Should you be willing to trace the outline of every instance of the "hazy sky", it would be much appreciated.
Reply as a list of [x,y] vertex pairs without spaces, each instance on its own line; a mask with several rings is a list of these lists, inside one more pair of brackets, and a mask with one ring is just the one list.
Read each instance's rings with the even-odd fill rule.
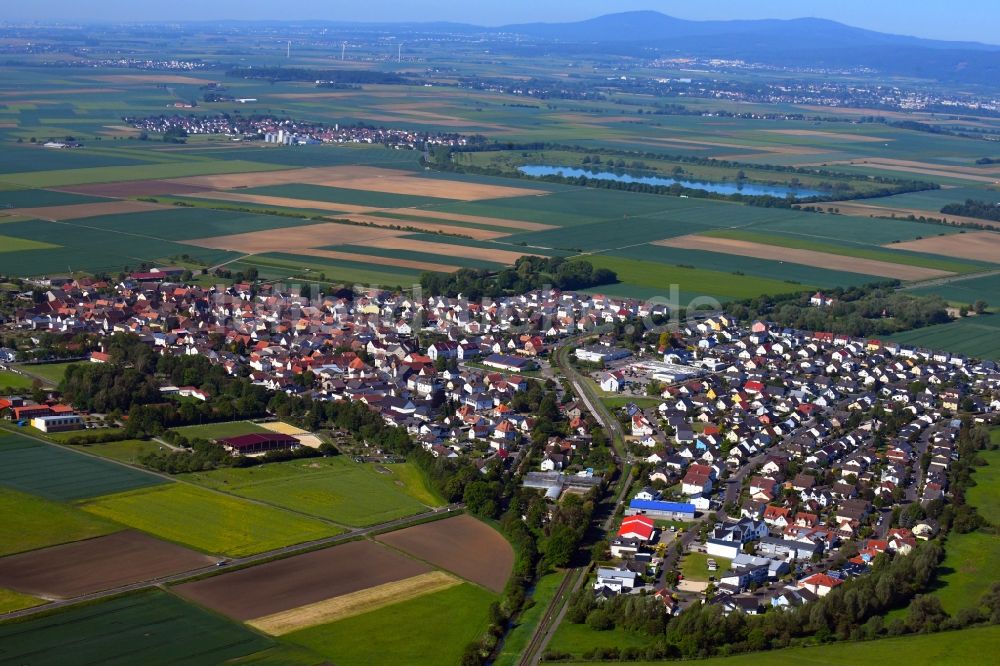
[[637,9],[653,9],[678,17],[692,19],[823,17],[878,31],[942,39],[999,42],[997,28],[1000,24],[1000,2],[993,0],[835,0],[588,0],[299,0],[287,3],[264,0],[171,0],[167,2],[151,2],[140,0],[8,0],[0,20],[82,19],[136,21],[150,20],[311,19],[363,21],[404,21],[445,20],[491,25],[522,22],[579,20],[607,13]]

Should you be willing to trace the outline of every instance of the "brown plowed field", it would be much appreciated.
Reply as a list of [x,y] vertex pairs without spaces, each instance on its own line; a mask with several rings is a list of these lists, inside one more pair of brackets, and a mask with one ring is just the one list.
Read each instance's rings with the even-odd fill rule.
[[797,136],[836,139],[841,141],[868,142],[887,142],[891,140],[887,138],[858,134],[802,129],[778,129],[776,130],[764,130],[765,132],[790,136]]
[[199,186],[179,183],[172,180],[140,180],[127,182],[109,183],[101,183],[67,186],[52,189],[87,195],[124,198],[138,196],[153,196],[171,194],[188,194],[205,191],[210,188]]
[[371,207],[312,200],[307,200],[284,197],[252,194],[238,191],[210,191],[200,191],[195,198],[243,203],[252,203],[269,206],[329,211],[337,213],[367,213],[377,209]]
[[993,263],[1000,263],[1000,233],[983,231],[974,233],[956,234],[897,243],[883,246],[888,249],[908,250],[965,259],[976,260]]
[[404,235],[406,231],[335,223],[324,223],[214,237],[185,241],[186,244],[215,249],[221,249],[253,254],[272,252],[288,252],[295,253],[301,250],[348,243],[364,245],[366,242]]
[[390,582],[409,578],[430,571],[430,567],[370,541],[356,541],[178,586],[174,590],[190,600],[242,621],[266,616]]
[[538,190],[434,178],[422,178],[403,173],[396,175],[386,175],[370,177],[357,176],[301,181],[323,186],[365,191],[389,193],[466,201],[539,195],[547,194]]
[[46,219],[60,221],[107,215],[142,212],[167,208],[167,206],[146,202],[130,200],[118,200],[114,201],[17,209],[18,214],[38,219]]
[[483,247],[456,246],[445,242],[440,243],[413,239],[402,236],[387,236],[362,241],[352,239],[349,244],[367,247],[385,249],[408,250],[441,255],[445,257],[461,256],[466,258],[496,262],[503,264],[513,264],[519,257],[533,254],[527,251],[513,251]]
[[885,277],[907,281],[921,280],[951,275],[951,273],[940,270],[874,260],[857,258],[809,250],[782,247],[725,238],[719,238],[697,235],[689,235],[656,241],[652,244],[668,247],[705,251],[786,262],[821,268]]
[[140,532],[129,530],[87,540],[0,558],[0,587],[44,598],[70,598],[137,582],[150,580],[211,565],[215,559],[175,544],[160,540]]
[[460,267],[446,264],[440,264],[432,262],[425,262],[355,253],[340,251],[317,249],[306,249],[297,251],[298,255],[319,257],[337,260],[388,266],[394,266],[424,271],[444,272],[448,273],[457,271]]
[[502,591],[512,571],[514,556],[512,547],[501,534],[480,521],[465,515],[415,526],[377,536],[378,540],[496,592]]

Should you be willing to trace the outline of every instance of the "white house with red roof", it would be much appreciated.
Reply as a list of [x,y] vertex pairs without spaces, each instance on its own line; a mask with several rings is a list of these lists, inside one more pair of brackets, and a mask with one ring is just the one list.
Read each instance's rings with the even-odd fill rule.
[[798,589],[806,589],[820,597],[827,595],[835,588],[844,582],[825,573],[816,573],[798,582]]

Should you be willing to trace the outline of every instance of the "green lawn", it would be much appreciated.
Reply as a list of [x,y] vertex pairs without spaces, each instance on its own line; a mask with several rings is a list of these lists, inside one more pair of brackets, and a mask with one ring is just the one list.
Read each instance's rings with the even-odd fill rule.
[[173,430],[189,439],[200,438],[211,440],[219,438],[230,437],[254,433],[271,432],[259,425],[248,421],[236,421],[232,422],[215,423],[195,426],[178,427]]
[[10,590],[0,588],[0,614],[6,613],[26,608],[37,606],[47,602],[44,600]]
[[105,496],[81,504],[82,508],[91,513],[209,553],[243,556],[338,534],[339,530],[331,525],[274,507],[262,505],[200,488],[184,483],[175,483],[162,487]]
[[376,465],[355,463],[349,457],[339,456],[330,458],[304,459],[249,468],[229,468],[185,475],[185,479],[197,484],[353,526],[370,525],[421,512],[426,508],[416,497],[421,497],[434,506],[442,504],[426,488],[417,471],[403,465],[385,465],[386,474],[378,472]]
[[114,442],[84,445],[80,448],[88,453],[102,457],[130,464],[139,464],[139,457],[145,454],[162,451],[169,451],[166,447],[152,440],[123,440]]
[[38,376],[54,385],[58,385],[62,380],[68,367],[81,363],[83,362],[70,362],[68,363],[58,363],[31,365],[22,366],[22,370],[32,375]]
[[522,652],[526,649],[548,606],[566,575],[565,571],[543,575],[538,581],[531,597],[532,605],[524,611],[511,631],[507,635],[503,648],[495,663],[499,666],[512,666],[516,665]]
[[[980,467],[975,467],[973,477],[975,484],[966,491],[966,501],[977,508],[978,512],[993,524],[1000,524],[1000,449],[979,452],[978,457],[985,461],[988,465]],[[1000,428],[994,428],[991,433],[993,442],[1000,443]]]
[[3,518],[0,522],[0,556],[96,537],[121,530],[122,526],[101,518],[96,517],[71,506],[7,488],[0,488],[0,514]]
[[175,664],[214,666],[238,657],[258,652],[274,645],[274,641],[241,625],[182,600],[166,592],[155,590],[72,607],[68,609],[23,621],[0,625],[0,661],[11,664],[70,666],[100,664]]
[[437,593],[384,607],[374,611],[328,624],[310,628],[286,635],[283,639],[305,646],[340,666],[382,664],[404,664],[408,666],[458,664],[466,645],[479,637],[486,628],[488,607],[497,597],[482,589],[469,584],[462,584]]
[[939,597],[945,610],[952,615],[962,608],[975,606],[982,596],[997,579],[997,563],[1000,559],[1000,536],[979,531],[966,534],[951,533],[945,544],[945,557],[941,564],[938,577],[933,594]]
[[[681,572],[686,580],[701,582],[708,582],[710,576],[718,580],[730,570],[731,560],[698,552],[694,553],[688,553],[684,555],[681,564]],[[718,565],[718,570],[713,572],[708,570],[707,563],[709,559],[714,559]]]
[[[984,655],[994,652],[1000,641],[1000,626],[987,626],[949,632],[908,636],[863,642],[842,642],[816,647],[757,652],[731,657],[718,657],[690,662],[703,666],[783,666],[798,665],[821,666],[855,666],[863,664],[904,664],[908,666],[962,666],[989,662]],[[679,662],[631,662],[636,666],[662,666]]]
[[654,639],[650,636],[617,628],[606,631],[599,631],[592,629],[587,624],[573,624],[564,620],[558,628],[547,648],[547,651],[568,653],[579,657],[584,653],[597,648],[615,647],[620,648],[635,647],[640,648],[648,646]]
[[0,370],[0,390],[7,388],[16,390],[19,389],[31,388],[33,383],[32,378],[6,370]]

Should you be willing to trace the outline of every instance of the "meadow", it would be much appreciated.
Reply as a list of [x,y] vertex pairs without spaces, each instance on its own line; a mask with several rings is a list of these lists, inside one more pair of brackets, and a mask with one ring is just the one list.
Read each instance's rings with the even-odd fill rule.
[[33,382],[32,378],[13,372],[6,370],[0,370],[0,391],[5,388],[16,390],[31,388]]
[[[1000,638],[1000,627],[988,626],[955,631],[858,642],[839,642],[827,645],[759,652],[730,657],[718,657],[699,660],[695,663],[706,666],[785,666],[789,664],[808,664],[812,666],[852,666],[871,663],[904,664],[911,666],[961,666],[981,662],[985,653],[994,649]],[[670,662],[631,662],[636,666],[662,666]],[[576,662],[596,666],[596,662]]]
[[616,628],[605,631],[597,631],[584,624],[573,624],[564,620],[559,626],[552,638],[547,648],[547,652],[552,652],[572,655],[578,659],[584,654],[596,648],[616,647],[620,649],[625,648],[643,648],[653,642],[653,638],[647,635]]
[[7,663],[68,666],[100,663],[185,664],[210,666],[273,647],[274,641],[220,616],[183,601],[168,593],[157,590],[115,598],[97,603],[77,606],[55,613],[0,625],[0,654]]
[[417,666],[459,663],[466,645],[480,636],[487,626],[487,609],[497,597],[482,589],[467,583],[411,600],[389,605],[367,613],[288,634],[283,639],[302,645],[335,663],[347,666],[352,664],[395,663]]
[[58,385],[63,379],[68,368],[81,362],[68,362],[66,363],[50,363],[25,365],[21,367],[21,370],[39,378],[53,385]]
[[[139,465],[139,458],[150,453],[165,452],[169,451],[166,447],[152,440],[121,440],[117,441],[97,444],[81,445],[81,448],[89,454],[133,465]],[[71,431],[71,435],[76,434]]]
[[505,638],[503,647],[495,663],[499,666],[514,666],[519,663],[520,656],[527,647],[533,635],[544,615],[558,588],[567,574],[563,571],[544,575],[539,578],[531,595],[531,605],[521,613],[512,629]]
[[204,489],[185,483],[174,483],[167,486],[103,496],[81,503],[80,507],[90,513],[208,553],[239,557],[334,535],[341,530],[322,521],[275,507]]
[[249,468],[230,468],[184,475],[183,479],[207,487],[351,526],[367,526],[418,513],[427,508],[416,498],[433,499],[419,475],[408,469],[404,477],[396,473],[397,468],[406,468],[406,464],[384,465],[385,474],[377,471],[380,466],[356,463],[343,455],[330,458],[304,459]]
[[134,489],[166,484],[167,480],[157,476],[50,444],[46,444],[14,434],[0,433],[0,484],[24,492],[59,501],[71,501]]
[[122,526],[87,513],[73,506],[53,501],[7,488],[0,488],[0,513],[4,518],[0,523],[0,556],[96,537],[121,530]]

